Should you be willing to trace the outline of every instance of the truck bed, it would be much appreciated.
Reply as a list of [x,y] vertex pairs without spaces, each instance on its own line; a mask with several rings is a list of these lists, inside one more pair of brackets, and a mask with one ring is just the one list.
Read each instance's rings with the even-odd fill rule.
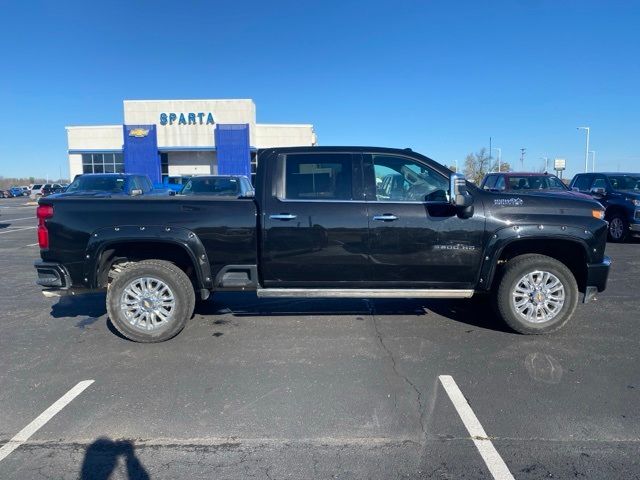
[[49,237],[49,248],[41,251],[42,260],[46,262],[59,262],[68,270],[73,285],[93,287],[87,265],[95,265],[95,258],[87,263],[88,245],[99,241],[103,249],[111,232],[117,232],[117,241],[128,238],[139,241],[174,241],[184,235],[176,235],[177,231],[184,233],[192,232],[206,250],[213,279],[224,265],[235,264],[257,264],[257,207],[252,199],[204,197],[195,198],[181,197],[112,198],[108,199],[90,198],[57,198],[53,196],[40,199],[40,205],[51,205],[54,210],[53,217],[46,220]]

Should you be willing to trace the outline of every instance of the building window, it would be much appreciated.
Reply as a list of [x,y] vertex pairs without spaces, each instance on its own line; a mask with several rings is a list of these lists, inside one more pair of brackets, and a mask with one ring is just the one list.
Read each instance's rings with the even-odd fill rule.
[[168,153],[160,153],[161,167],[161,171],[162,179],[164,180],[169,174],[168,170],[168,166],[169,162],[168,161]]
[[83,173],[123,173],[124,171],[123,153],[88,153],[82,155]]

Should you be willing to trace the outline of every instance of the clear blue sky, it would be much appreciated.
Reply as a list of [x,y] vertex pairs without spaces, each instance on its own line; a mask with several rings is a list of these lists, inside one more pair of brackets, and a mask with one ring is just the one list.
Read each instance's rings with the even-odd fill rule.
[[67,172],[65,124],[121,124],[123,99],[220,98],[254,98],[259,122],[314,123],[320,144],[359,144],[413,148],[447,165],[488,144],[489,135],[503,152],[503,159],[519,166],[519,147],[527,147],[526,168],[540,167],[542,156],[567,158],[569,175],[583,168],[584,133],[576,130],[579,125],[590,125],[599,168],[640,171],[640,2],[636,1],[383,1],[235,1],[170,2],[157,1],[85,2],[13,2],[3,4],[0,20],[0,175],[56,175]]

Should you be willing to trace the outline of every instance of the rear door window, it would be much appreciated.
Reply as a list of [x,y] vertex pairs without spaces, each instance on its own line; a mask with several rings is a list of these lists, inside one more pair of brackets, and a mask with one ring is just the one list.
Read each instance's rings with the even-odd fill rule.
[[288,154],[285,158],[285,198],[296,200],[353,200],[352,155],[337,153],[306,153],[304,154]]

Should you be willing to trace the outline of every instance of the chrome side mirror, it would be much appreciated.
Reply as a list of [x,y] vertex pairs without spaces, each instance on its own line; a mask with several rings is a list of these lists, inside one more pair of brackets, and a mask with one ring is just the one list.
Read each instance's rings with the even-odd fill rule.
[[143,194],[143,193],[142,189],[132,189],[130,193],[131,196],[138,196]]

